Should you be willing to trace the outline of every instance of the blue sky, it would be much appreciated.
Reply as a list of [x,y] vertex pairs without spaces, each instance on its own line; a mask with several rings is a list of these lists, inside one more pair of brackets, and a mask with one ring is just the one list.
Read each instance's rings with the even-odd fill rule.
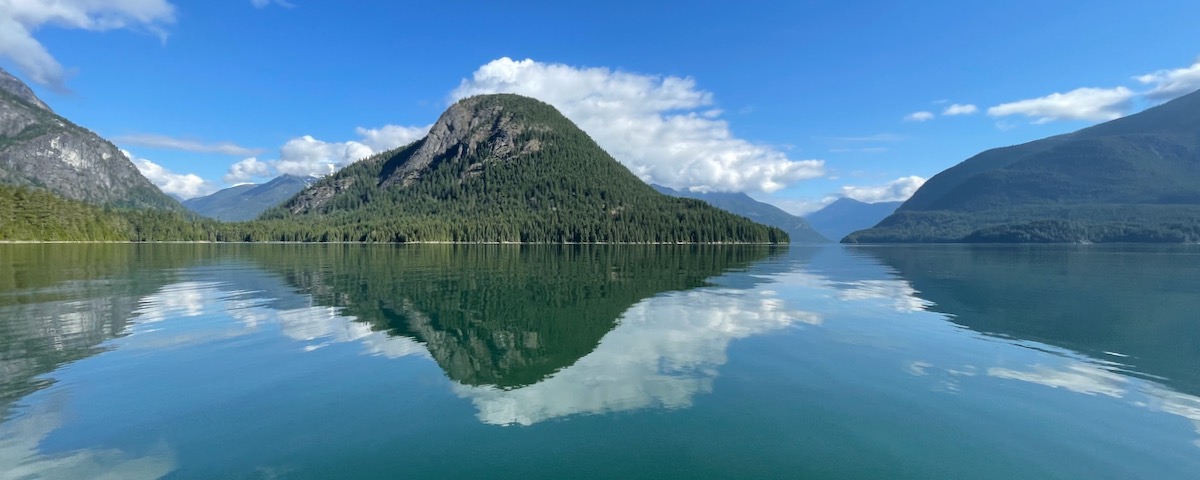
[[639,176],[676,187],[744,191],[799,213],[843,194],[870,201],[905,198],[923,179],[986,149],[1062,133],[1139,110],[1200,87],[1200,3],[1192,1],[1128,2],[1105,1],[909,2],[621,2],[342,2],[307,0],[114,0],[109,2],[0,0],[0,65],[28,82],[58,113],[116,142],[165,191],[188,197],[243,181],[262,181],[280,173],[328,172],[362,155],[417,138],[455,98],[474,93],[514,90],[554,103]]

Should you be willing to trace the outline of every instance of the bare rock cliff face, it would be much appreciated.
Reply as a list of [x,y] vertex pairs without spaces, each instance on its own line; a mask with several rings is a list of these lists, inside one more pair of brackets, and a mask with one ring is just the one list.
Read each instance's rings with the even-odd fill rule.
[[111,143],[55,114],[20,80],[0,68],[0,184],[41,187],[68,198],[99,205],[140,208],[183,209],[177,202],[164,194],[140,173],[130,160]]
[[[451,106],[434,125],[416,152],[381,184],[385,187],[398,183],[404,186],[410,185],[419,178],[422,172],[433,169],[441,162],[476,155],[481,145],[487,145],[491,150],[488,160],[499,160],[521,153],[515,143],[517,136],[525,130],[526,126],[516,121],[499,105],[485,103],[481,97],[467,98]],[[535,142],[524,146],[525,150],[538,148]]]

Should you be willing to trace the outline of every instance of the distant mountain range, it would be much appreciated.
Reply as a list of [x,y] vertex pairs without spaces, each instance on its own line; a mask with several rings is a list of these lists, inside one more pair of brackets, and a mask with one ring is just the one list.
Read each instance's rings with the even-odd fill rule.
[[661,195],[601,149],[591,138],[552,106],[534,99],[511,94],[479,95],[454,103],[435,123],[426,137],[412,144],[364,159],[314,183],[284,204],[263,213],[264,226],[304,225],[296,233],[328,239],[405,242],[410,241],[580,242],[676,243],[681,242],[787,242],[787,233],[710,206],[705,202]]
[[56,114],[25,84],[0,68],[0,184],[18,187],[40,187],[66,198],[102,206],[161,209],[182,211],[183,207],[174,199],[164,194],[140,173],[130,160],[110,142]]
[[194,212],[206,217],[226,221],[251,221],[264,211],[284,202],[318,179],[314,177],[303,177],[291,175],[283,175],[263,184],[245,184],[227,188],[206,196],[184,200],[183,205]]
[[1200,242],[1200,92],[1195,92],[1142,112],[1075,132],[1023,144],[986,151],[934,176],[892,215],[873,228],[852,233],[843,240],[849,243],[902,242]]
[[808,214],[804,217],[814,229],[825,237],[838,241],[852,232],[872,227],[894,212],[904,202],[888,202],[866,203],[847,197],[843,197],[817,211]]
[[710,192],[706,193],[676,190],[660,185],[652,184],[653,188],[664,194],[671,196],[701,200],[723,210],[746,217],[757,222],[777,227],[785,231],[789,234],[792,243],[829,243],[831,237],[824,236],[813,228],[804,218],[792,215],[773,205],[757,201],[743,193]]

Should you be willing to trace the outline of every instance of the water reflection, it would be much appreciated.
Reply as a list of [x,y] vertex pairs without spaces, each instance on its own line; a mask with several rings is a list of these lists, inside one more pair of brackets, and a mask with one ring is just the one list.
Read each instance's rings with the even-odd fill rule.
[[289,257],[263,254],[254,260],[265,268],[278,273],[322,304],[341,308],[343,313],[394,336],[410,338],[425,345],[450,379],[466,385],[513,388],[534,384],[571,365],[593,351],[626,310],[638,302],[659,293],[703,286],[708,278],[766,257],[770,251],[762,248],[594,247],[546,247],[432,246],[428,248],[390,248],[353,252],[335,248],[321,250],[310,262],[296,263]]
[[[880,262],[898,275],[892,284],[906,287],[877,290],[890,292],[896,304],[916,304],[947,315],[948,320],[981,333],[1053,355],[1024,365],[987,367],[986,374],[991,378],[1021,382],[1086,395],[1113,398],[1139,408],[1184,417],[1200,430],[1200,371],[1195,368],[1200,351],[1196,312],[1200,311],[1200,297],[1191,285],[1200,275],[1200,250],[1186,247],[1084,247],[1042,246],[997,247],[911,246],[852,249],[850,254]],[[933,363],[917,361],[910,366],[912,374],[928,375]],[[975,371],[975,366],[943,369],[948,376]],[[956,382],[943,382],[957,390]]]
[[188,249],[169,246],[155,249],[130,248],[123,245],[18,245],[4,245],[0,260],[0,420],[9,417],[12,402],[54,383],[52,378],[41,377],[62,365],[98,354],[102,343],[123,334],[140,297],[155,290],[174,278],[173,268],[186,264]]
[[1200,296],[1196,293],[1195,282],[1200,276],[1200,249],[1182,247],[1165,249],[1149,247],[981,247],[929,246],[851,249],[851,254],[868,257],[895,271],[898,280],[910,283],[913,295],[897,292],[896,301],[902,304],[917,296],[934,311],[948,315],[950,320],[973,330],[1000,337],[1039,342],[1068,349],[1102,361],[1117,361],[1129,367],[1125,375],[1141,375],[1191,394],[1200,394],[1200,369],[1194,368],[1200,355],[1200,337],[1197,333],[1197,314],[1200,310]]
[[[851,458],[881,458],[870,472],[896,473],[896,462],[913,465],[914,478],[987,470],[993,478],[1037,477],[1090,478],[1087,461],[1107,457],[1136,471],[1173,472],[1195,464],[1191,442],[1200,442],[1200,400],[1193,389],[1197,300],[1185,281],[1200,274],[1200,259],[1169,250],[1108,259],[1104,250],[981,250],[957,247],[876,249],[794,248],[786,251],[728,248],[269,246],[195,248],[172,253],[118,253],[69,274],[37,277],[48,257],[0,267],[0,384],[12,414],[0,424],[0,479],[37,476],[152,478],[165,474],[201,478],[257,471],[304,472],[361,462],[365,478],[389,471],[387,448],[402,448],[425,465],[424,475],[456,476],[440,456],[461,446],[462,464],[485,464],[488,458],[524,459],[518,451],[568,455],[571,440],[605,438],[602,456],[643,454],[618,448],[626,432],[687,431],[671,451],[730,450],[746,463],[797,467],[834,457],[806,474],[849,477],[862,472],[836,462]],[[672,410],[671,415],[626,415],[614,423],[602,419],[550,420],[644,410]],[[1065,444],[1074,456],[1060,466],[1049,450]],[[708,433],[746,446],[704,440]],[[533,429],[491,426],[538,424]]]
[[515,424],[528,425],[554,418],[572,415],[625,411],[654,407],[670,409],[688,407],[696,394],[711,392],[719,367],[726,362],[726,349],[731,341],[783,328],[796,323],[820,324],[821,318],[813,313],[789,310],[769,293],[759,294],[730,290],[704,290],[655,297],[634,305],[622,317],[618,326],[603,339],[594,351],[571,366],[536,384],[515,389],[503,389],[492,386],[456,385],[457,393],[475,403],[481,422],[502,425]]
[[[289,286],[282,277],[266,273],[250,264],[225,258],[216,260],[212,264],[191,269],[182,274],[189,280],[162,287],[159,291],[141,298],[130,322],[133,333],[139,335],[138,341],[129,343],[125,348],[157,350],[182,347],[217,340],[225,340],[252,333],[268,327],[277,328],[282,335],[300,344],[303,351],[313,351],[337,343],[358,343],[364,346],[363,352],[393,358],[408,356],[428,356],[427,348],[410,338],[393,336],[377,330],[353,317],[341,314],[341,308],[314,304],[313,299]],[[189,321],[187,327],[180,325],[168,330],[162,330],[155,324],[165,319],[181,320],[202,318],[217,320],[205,322]],[[225,315],[237,323],[222,322],[218,319]]]
[[76,479],[147,480],[160,478],[174,470],[174,455],[166,445],[155,446],[150,452],[134,455],[115,449],[86,449],[49,455],[43,454],[39,446],[50,434],[64,425],[67,416],[61,411],[63,402],[61,398],[54,397],[36,405],[20,417],[0,425],[0,467],[0,480],[36,479]]

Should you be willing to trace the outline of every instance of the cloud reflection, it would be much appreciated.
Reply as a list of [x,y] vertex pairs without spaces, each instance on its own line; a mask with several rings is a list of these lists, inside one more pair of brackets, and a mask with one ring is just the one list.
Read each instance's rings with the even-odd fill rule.
[[[988,368],[988,375],[997,378],[1017,380],[1087,395],[1100,395],[1128,401],[1134,405],[1154,411],[1183,417],[1193,424],[1200,436],[1200,397],[1173,391],[1153,382],[1136,379],[1119,374],[1109,367],[1074,361],[1058,367],[1035,365],[1024,371],[1002,368]],[[1192,442],[1200,448],[1200,438]]]
[[901,280],[862,280],[840,284],[838,298],[842,300],[884,300],[889,301],[893,309],[898,312],[905,313],[923,311],[930,307],[932,303],[917,296],[918,292],[913,288],[909,282]]
[[36,479],[71,479],[128,480],[159,479],[175,469],[174,455],[166,446],[159,447],[156,452],[145,456],[137,457],[115,449],[86,449],[58,454],[41,454],[39,446],[46,437],[64,424],[64,416],[59,410],[63,402],[53,398],[46,402],[40,402],[19,417],[0,425],[0,474],[0,480]]
[[[297,293],[286,299],[262,298],[263,290],[234,289],[232,283],[189,281],[165,286],[157,292],[142,299],[136,312],[134,334],[157,332],[161,337],[154,339],[145,339],[129,348],[160,348],[175,347],[216,340],[223,340],[249,334],[269,325],[277,325],[283,335],[303,344],[306,351],[313,351],[335,343],[357,342],[365,346],[365,353],[393,358],[408,356],[428,356],[428,350],[418,342],[405,337],[393,337],[373,330],[366,324],[356,321],[355,317],[340,315],[338,308],[311,305],[311,299]],[[178,321],[186,317],[200,321],[227,316],[235,320],[236,324],[220,326],[211,324],[201,329],[174,328],[168,333],[149,326],[169,318]],[[273,305],[305,305],[294,308],[272,308]]]
[[812,313],[786,310],[781,299],[729,290],[699,290],[651,298],[633,306],[623,315],[618,326],[605,337],[594,351],[571,366],[536,384],[510,390],[456,384],[455,389],[460,396],[470,399],[478,409],[478,418],[485,423],[500,425],[530,425],[550,419],[579,414],[591,414],[652,408],[677,409],[691,406],[695,395],[710,392],[720,366],[727,362],[726,351],[732,341],[799,323],[820,324],[822,318]]

